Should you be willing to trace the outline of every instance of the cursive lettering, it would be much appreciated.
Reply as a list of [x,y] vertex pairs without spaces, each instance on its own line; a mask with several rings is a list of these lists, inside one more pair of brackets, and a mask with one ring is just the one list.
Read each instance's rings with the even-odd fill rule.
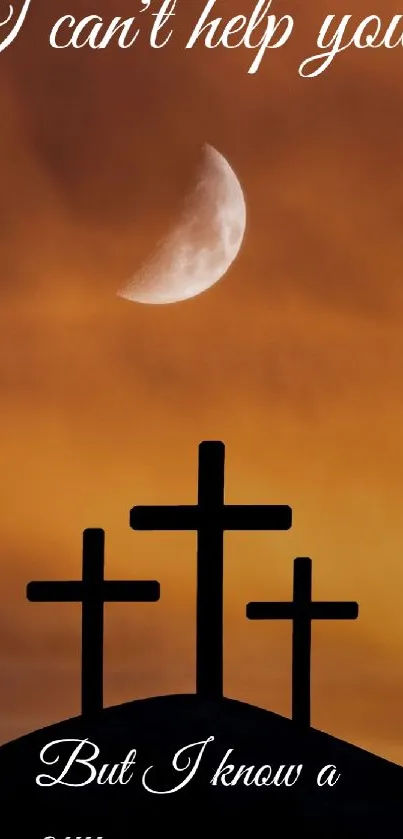
[[[186,49],[192,49],[201,35],[205,32],[204,45],[210,49],[214,49],[221,45],[228,49],[234,49],[243,45],[248,49],[257,50],[257,54],[248,70],[248,74],[254,74],[258,71],[267,48],[276,49],[284,45],[288,40],[292,32],[294,23],[293,18],[289,15],[285,15],[278,20],[274,14],[266,15],[274,0],[258,0],[253,12],[249,20],[245,15],[238,15],[232,18],[222,28],[223,20],[220,16],[212,20],[207,20],[216,3],[216,0],[209,0],[202,13],[186,45]],[[251,41],[251,36],[265,21],[265,28],[261,37],[254,45]],[[237,34],[245,29],[241,39],[233,40],[232,36]],[[219,35],[220,26],[222,30]]]
[[[337,21],[337,15],[331,14],[325,18],[318,35],[317,44],[321,52],[304,60],[299,67],[299,73],[302,77],[311,78],[321,75],[333,62],[336,56],[351,47],[359,49],[378,49],[382,47],[393,49],[399,46],[403,46],[403,31],[398,34],[397,40],[392,40],[396,35],[396,31],[400,25],[401,30],[402,15],[394,15],[392,19],[387,25],[383,35],[381,34],[384,27],[381,17],[374,15],[369,15],[356,24],[352,22],[352,15],[347,14]],[[346,35],[350,29],[350,36]]]
[[[21,29],[26,17],[31,1],[32,0],[25,0],[25,1],[9,33],[0,42],[0,52],[4,50],[14,41]],[[0,28],[5,26],[13,20],[14,16],[14,8],[10,3],[8,10],[8,16],[4,19],[0,19]],[[0,10],[3,5],[2,0],[0,1]]]
[[[241,779],[245,786],[279,786],[284,785],[288,787],[293,786],[298,780],[302,771],[303,765],[291,765],[287,768],[285,765],[281,765],[274,773],[271,766],[266,764],[260,767],[241,765],[236,771],[235,764],[225,764],[234,749],[229,749],[226,753],[213,777],[210,782],[212,785],[217,786],[219,780],[222,786],[235,786]],[[230,781],[226,779],[235,772]]]
[[[172,764],[175,771],[182,772],[188,769],[190,770],[184,779],[175,787],[165,790],[157,790],[150,788],[146,782],[146,776],[153,767],[151,766],[146,769],[143,775],[142,780],[143,787],[150,793],[162,795],[167,794],[171,794],[178,791],[186,786],[192,779],[195,775],[199,767],[203,754],[208,743],[214,741],[214,737],[211,736],[204,741],[197,742],[186,746],[180,749],[175,755]],[[188,756],[184,765],[182,766],[179,765],[179,759],[186,751],[199,747],[192,766],[192,758]]]
[[[120,784],[127,785],[133,776],[133,772],[127,777],[128,770],[135,764],[136,750],[131,750],[123,761],[117,764],[102,764],[98,771],[94,763],[101,753],[97,745],[88,740],[67,739],[52,741],[41,750],[40,757],[43,764],[52,765],[59,763],[60,757],[60,750],[52,760],[47,754],[62,744],[74,743],[78,744],[68,758],[58,776],[43,774],[36,776],[36,782],[38,786],[47,787],[59,784],[71,787],[83,787],[95,781],[99,784]],[[85,771],[83,780],[79,782],[70,782],[66,779],[71,769],[78,766],[83,767]],[[82,752],[86,757],[78,757]]]

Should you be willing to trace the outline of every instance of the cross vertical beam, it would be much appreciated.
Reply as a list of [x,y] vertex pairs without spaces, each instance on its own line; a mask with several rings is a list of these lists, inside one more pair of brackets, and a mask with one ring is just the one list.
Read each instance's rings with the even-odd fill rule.
[[196,693],[208,697],[223,695],[223,547],[224,533],[217,516],[213,511],[222,509],[224,502],[224,472],[225,450],[223,446],[200,446],[198,484],[198,503],[202,522],[197,532],[197,580],[196,655],[197,664],[196,675]]
[[103,530],[94,528],[84,530],[83,538],[82,560],[83,564],[82,613],[82,646],[81,669],[81,692],[82,714],[86,716],[100,713],[103,708],[103,687],[104,677],[103,668],[104,608],[103,593],[105,554],[105,534]]
[[297,558],[294,563],[293,595],[294,607],[294,612],[292,632],[292,719],[299,726],[310,727],[311,711],[311,630],[312,626],[309,611],[312,599],[312,564],[309,558]]

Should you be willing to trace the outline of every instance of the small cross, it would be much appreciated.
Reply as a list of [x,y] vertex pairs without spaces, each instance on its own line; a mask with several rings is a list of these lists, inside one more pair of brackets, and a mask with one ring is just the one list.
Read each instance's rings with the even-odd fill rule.
[[249,620],[293,620],[292,687],[292,719],[299,727],[310,728],[311,622],[313,620],[355,620],[358,616],[359,608],[357,602],[312,602],[312,562],[310,558],[299,557],[294,560],[293,602],[250,602],[246,608],[246,615]]
[[83,531],[83,568],[82,581],[30,582],[27,587],[27,599],[32,602],[82,602],[82,715],[91,716],[103,710],[103,651],[104,629],[104,602],[157,602],[160,597],[160,584],[155,581],[104,581],[104,549],[105,535],[103,529],[91,528]]
[[130,526],[136,530],[197,531],[197,593],[196,688],[198,694],[208,698],[220,698],[223,694],[223,539],[224,531],[289,530],[292,522],[292,512],[289,506],[261,505],[225,505],[224,500],[224,471],[225,449],[223,442],[206,441],[199,445],[198,501],[197,505],[181,506],[137,506],[132,509],[130,515]]

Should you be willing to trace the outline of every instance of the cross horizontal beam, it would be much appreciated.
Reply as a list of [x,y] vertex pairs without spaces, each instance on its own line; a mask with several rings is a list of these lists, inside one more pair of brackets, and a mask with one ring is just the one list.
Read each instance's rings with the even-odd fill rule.
[[27,587],[27,599],[31,602],[82,602],[86,595],[86,588],[88,598],[92,600],[97,597],[97,593],[103,602],[127,603],[132,602],[157,602],[160,598],[160,584],[156,581],[122,581],[102,581],[97,585],[92,584],[87,588],[86,582],[78,581],[51,581],[30,582]]
[[225,505],[209,506],[204,509],[202,505],[182,505],[180,506],[135,506],[130,512],[130,527],[135,530],[154,531],[199,531],[204,525],[209,529],[216,526],[225,531],[248,531],[289,530],[292,525],[292,509],[286,505]]
[[336,602],[317,601],[309,603],[305,606],[300,606],[293,603],[281,602],[252,602],[247,604],[246,611],[247,618],[253,620],[292,620],[300,615],[309,619],[318,620],[352,620],[357,619],[359,612],[359,608],[357,603],[352,601]]

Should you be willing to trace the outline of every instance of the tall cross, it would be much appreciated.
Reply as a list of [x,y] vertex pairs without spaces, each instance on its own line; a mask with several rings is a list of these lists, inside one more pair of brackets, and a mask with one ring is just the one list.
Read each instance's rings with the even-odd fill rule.
[[27,599],[32,602],[82,602],[82,716],[92,716],[103,710],[103,653],[104,631],[104,602],[157,602],[160,597],[160,584],[155,581],[104,581],[104,549],[105,535],[103,529],[91,528],[83,531],[83,572],[81,581],[30,582],[27,587]]
[[292,719],[299,727],[310,728],[310,715],[311,627],[312,620],[355,620],[358,616],[359,608],[357,602],[312,602],[312,562],[310,558],[298,557],[294,561],[293,602],[250,602],[245,609],[247,618],[253,620],[293,620],[292,661]]
[[135,506],[130,513],[130,525],[134,530],[197,531],[197,623],[196,646],[196,692],[207,698],[220,698],[223,694],[223,539],[224,531],[288,530],[292,523],[292,512],[289,506],[251,505],[225,505],[224,500],[224,471],[225,449],[223,442],[206,441],[199,445],[198,501],[196,505],[182,506]]

